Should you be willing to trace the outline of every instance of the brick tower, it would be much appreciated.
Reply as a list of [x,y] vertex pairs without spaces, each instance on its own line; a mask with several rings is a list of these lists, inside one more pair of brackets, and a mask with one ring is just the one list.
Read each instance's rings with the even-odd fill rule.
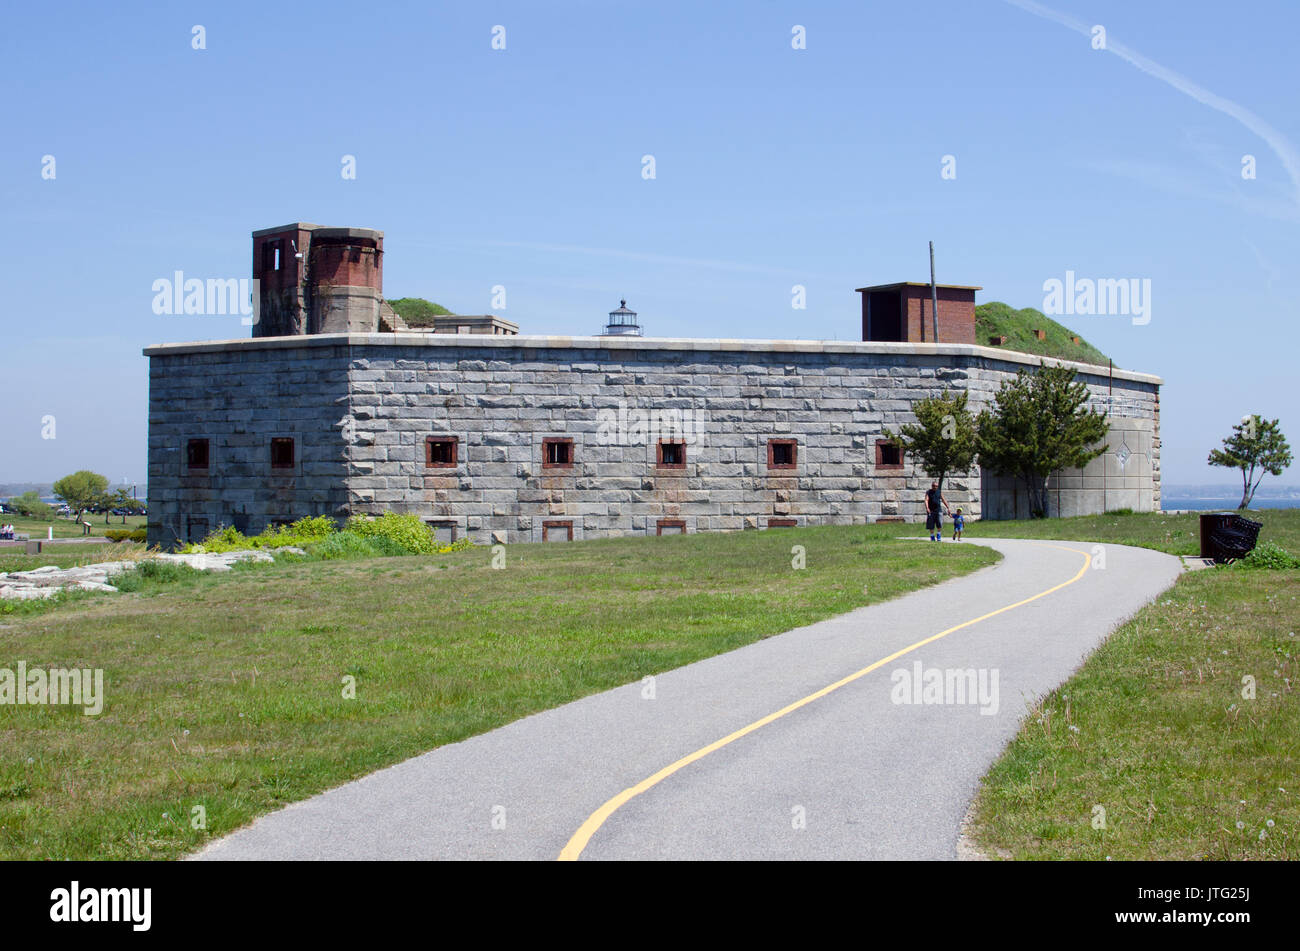
[[378,329],[382,292],[383,232],[364,228],[328,228],[313,224],[300,222],[253,232],[253,278],[259,281],[259,318],[252,333],[256,337],[328,333],[373,333]]

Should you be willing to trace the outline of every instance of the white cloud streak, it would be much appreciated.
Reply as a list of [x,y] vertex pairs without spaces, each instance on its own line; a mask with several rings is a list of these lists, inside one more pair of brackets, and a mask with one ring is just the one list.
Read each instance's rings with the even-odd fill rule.
[[[1295,190],[1293,198],[1300,207],[1300,152],[1284,135],[1253,112],[1237,103],[1209,91],[1184,76],[1154,62],[1132,49],[1112,40],[1108,30],[1105,50],[1119,57],[1144,72],[1160,80],[1193,99],[1234,119],[1265,141],[1278,157],[1289,176]],[[1054,21],[1086,36],[1092,36],[1092,26],[1072,16],[1051,9],[1031,0],[1005,0],[1003,1],[1042,18]]]

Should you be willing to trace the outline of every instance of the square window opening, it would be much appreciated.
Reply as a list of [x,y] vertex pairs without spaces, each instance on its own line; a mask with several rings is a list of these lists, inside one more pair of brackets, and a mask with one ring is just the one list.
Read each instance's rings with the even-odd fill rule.
[[570,519],[563,521],[547,521],[543,522],[542,537],[543,542],[558,541],[573,541],[573,523]]
[[891,469],[895,470],[903,468],[903,455],[902,448],[897,444],[888,440],[878,440],[876,444],[876,468],[881,469]]
[[457,522],[442,520],[426,520],[426,524],[433,535],[436,542],[441,545],[453,544],[457,539],[458,535]]
[[453,468],[457,466],[458,448],[458,439],[454,437],[429,437],[426,441],[426,468]]
[[571,468],[573,464],[573,440],[565,438],[548,438],[543,440],[543,468]]
[[186,454],[186,464],[188,470],[207,470],[209,466],[209,439],[191,439],[187,441]]
[[795,469],[797,464],[797,445],[796,440],[774,439],[768,441],[768,468],[773,469]]
[[658,447],[658,456],[657,465],[661,468],[671,468],[680,469],[685,468],[686,460],[686,446],[684,442],[659,442]]
[[271,468],[276,469],[293,469],[295,465],[295,442],[293,438],[287,437],[276,437],[271,440]]

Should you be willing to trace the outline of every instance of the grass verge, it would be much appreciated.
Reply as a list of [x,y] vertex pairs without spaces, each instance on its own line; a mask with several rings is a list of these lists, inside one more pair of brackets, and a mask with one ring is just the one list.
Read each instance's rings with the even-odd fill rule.
[[[483,548],[429,557],[281,563],[186,579],[157,589],[71,602],[44,614],[4,620],[0,666],[103,668],[107,701],[100,717],[66,707],[0,706],[0,858],[165,858],[181,854],[274,809],[416,754],[554,706],[991,564],[997,555],[982,547],[899,545],[874,528],[830,527],[509,547],[506,569],[491,569],[491,552]],[[190,827],[195,805],[206,810],[206,830]],[[806,569],[793,569],[794,545],[806,549]],[[344,699],[343,677],[355,677],[356,699]]]
[[[1149,548],[1177,555],[1195,555],[1199,553],[1199,517],[1197,513],[1173,515],[1161,513],[1117,514],[1031,520],[967,522],[966,538],[994,537],[1034,538],[1100,542]],[[1294,553],[1300,553],[1300,509],[1251,510],[1242,514],[1261,523],[1260,541],[1271,541]],[[899,534],[917,534],[917,526],[894,526]],[[947,524],[946,534],[951,536],[951,525]]]
[[[1016,738],[988,773],[976,800],[971,835],[986,854],[1015,859],[1296,859],[1300,857],[1300,715],[1295,689],[1300,635],[1300,572],[1233,567],[1185,573],[1173,587],[1110,637],[1062,687],[1043,698],[1027,716]],[[1076,528],[1055,537],[1137,544],[1179,552],[1187,546],[1169,531],[1182,516],[1146,515],[1051,521]],[[1296,553],[1300,512],[1277,510],[1250,514],[1266,524],[1262,536]]]
[[[79,522],[69,517],[56,517],[50,520],[33,519],[12,513],[0,516],[0,522],[15,525],[16,533],[30,535],[32,540],[45,540],[51,527],[55,538],[75,538],[84,536],[83,526]],[[147,516],[126,516],[124,521],[123,517],[110,515],[106,524],[104,514],[84,514],[82,519],[91,523],[91,535],[102,535],[105,529],[130,529],[146,527]]]

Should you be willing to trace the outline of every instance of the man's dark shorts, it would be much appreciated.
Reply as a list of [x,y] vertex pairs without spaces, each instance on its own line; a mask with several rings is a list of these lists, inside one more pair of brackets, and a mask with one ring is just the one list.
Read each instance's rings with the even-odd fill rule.
[[938,531],[942,529],[942,517],[940,513],[935,512],[927,513],[927,519],[926,526],[929,531]]

